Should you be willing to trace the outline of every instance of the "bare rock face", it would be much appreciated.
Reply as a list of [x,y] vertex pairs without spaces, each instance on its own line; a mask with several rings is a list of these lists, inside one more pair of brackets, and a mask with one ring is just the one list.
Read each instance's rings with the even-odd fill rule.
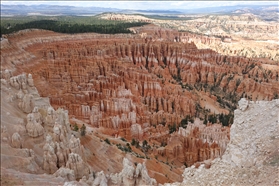
[[248,107],[249,103],[249,101],[244,98],[242,98],[239,102],[239,108],[241,111],[245,111]]
[[[35,87],[35,90],[30,91],[30,89],[27,83],[27,81],[26,74],[22,74],[20,75],[11,77],[10,79],[10,83],[11,87],[12,87],[19,90],[19,94],[18,92],[17,97],[19,100],[20,98],[19,107],[23,112],[28,113],[32,112],[33,109],[35,105],[34,99],[34,95],[37,95],[37,91]],[[29,81],[32,81],[32,75],[29,79]]]
[[151,178],[150,177],[148,174],[147,168],[146,167],[145,162],[142,164],[138,163],[135,171],[136,183],[135,185],[157,185],[157,183],[155,179]]
[[[214,102],[212,104],[219,113],[235,107],[238,99],[250,96],[252,100],[271,99],[279,92],[278,75],[278,68],[275,63],[269,61],[265,63],[257,59],[235,56],[221,55],[213,50],[207,49],[197,49],[201,45],[218,45],[225,42],[221,39],[187,33],[182,33],[169,29],[162,29],[153,25],[137,28],[138,35],[134,35],[132,39],[131,35],[96,35],[88,34],[73,36],[34,30],[9,37],[9,41],[16,52],[18,46],[22,46],[25,50],[19,50],[27,57],[21,57],[28,66],[17,69],[15,73],[25,71],[28,75],[12,78],[9,72],[2,73],[6,81],[19,91],[18,96],[21,100],[20,106],[25,112],[31,111],[33,102],[36,103],[36,97],[32,92],[33,98],[27,95],[31,93],[31,89],[35,83],[41,95],[49,97],[51,105],[56,111],[49,109],[44,125],[47,132],[54,133],[53,140],[59,142],[67,138],[65,132],[69,126],[65,117],[57,113],[58,108],[68,109],[70,117],[74,117],[101,129],[103,133],[110,135],[117,135],[129,140],[133,138],[142,140],[157,139],[161,142],[152,131],[151,127],[143,127],[147,122],[149,126],[157,126],[162,123],[166,124],[164,131],[168,130],[167,125],[175,123],[177,127],[186,115],[203,117],[202,113],[197,111],[197,106],[201,105],[200,96],[193,92],[208,93]],[[204,149],[200,151],[202,157],[197,157],[197,152],[188,155],[191,162],[200,159],[205,159],[223,153],[226,142],[218,143],[218,147],[214,144],[214,152],[210,150],[209,145],[202,139],[198,144],[204,144]],[[178,157],[182,161],[186,157],[179,151],[183,151],[185,144],[198,143],[187,140],[164,151],[171,157]],[[7,48],[3,53],[3,67],[9,67],[13,61],[16,69],[18,64]],[[225,102],[230,104],[230,108],[217,102],[213,95],[222,92],[219,101],[226,98]],[[28,57],[32,55],[43,60],[39,62]],[[32,77],[28,74],[32,72]]]
[[[221,55],[213,50],[196,48],[201,44],[218,44],[222,41],[200,36],[196,38],[199,44],[195,45],[192,41],[194,36],[169,29],[155,30],[152,26],[147,28],[143,27],[138,28],[146,34],[136,35],[106,35],[88,34],[71,36],[45,31],[29,31],[8,36],[10,45],[1,49],[1,67],[13,68],[13,74],[32,73],[32,76],[21,75],[12,77],[10,71],[1,72],[1,84],[5,86],[2,90],[8,92],[8,98],[9,102],[18,101],[18,106],[24,113],[28,113],[26,129],[29,137],[35,138],[47,133],[53,138],[51,140],[47,134],[45,144],[36,145],[36,149],[44,145],[43,168],[46,172],[52,174],[62,167],[67,167],[73,170],[76,178],[80,179],[88,175],[87,168],[81,168],[85,162],[83,148],[78,139],[70,135],[69,115],[90,124],[97,130],[109,135],[119,135],[129,141],[133,138],[143,140],[154,140],[155,143],[166,142],[168,146],[157,149],[157,154],[173,160],[177,159],[181,163],[185,162],[189,165],[219,157],[224,153],[229,139],[228,135],[229,129],[215,124],[189,124],[186,130],[182,129],[175,133],[169,135],[168,125],[176,124],[177,127],[186,115],[203,117],[205,108],[199,107],[205,94],[210,98],[209,107],[213,107],[220,113],[229,109],[226,104],[222,105],[216,102],[232,103],[234,107],[239,97],[249,97],[253,100],[262,99],[270,100],[279,92],[278,75],[278,66],[273,62],[243,57]],[[117,184],[130,183],[137,183],[150,185],[154,182],[148,178],[143,163],[135,168],[133,164],[125,162],[126,167],[122,173],[109,177],[100,173],[100,179],[96,184],[113,182]],[[48,97],[52,106],[41,104],[42,98],[38,97],[34,83],[42,96]],[[244,162],[238,159],[240,153],[236,153],[232,158],[234,163],[238,165]],[[243,101],[243,113],[250,110],[250,102]],[[14,131],[1,141],[9,141]],[[32,140],[38,142],[39,138],[27,140],[30,145]],[[245,155],[251,155],[245,151]],[[20,133],[21,137],[26,137]],[[185,43],[181,42],[184,38]]]
[[66,168],[68,168],[74,171],[76,179],[80,179],[84,176],[88,177],[90,170],[88,166],[82,159],[79,154],[71,153],[70,152],[68,160],[66,164]]
[[29,136],[35,138],[40,136],[44,134],[44,129],[40,123],[41,122],[37,122],[35,116],[36,118],[36,113],[31,113],[27,115],[27,122],[26,129]]
[[34,86],[33,77],[32,79],[32,74],[28,74],[27,82],[30,87],[33,87]]
[[[75,171],[75,179],[80,179],[83,175],[88,176],[85,168],[82,173],[80,166],[86,166],[82,159],[84,156],[84,149],[80,142],[79,138],[77,138],[73,135],[70,135],[70,131],[69,123],[68,112],[63,110],[64,109],[59,109],[55,111],[52,107],[48,107],[46,117],[44,121],[48,134],[46,137],[46,142],[44,146],[44,170],[51,174],[61,168],[65,167],[70,168]],[[63,173],[64,169],[61,169],[61,175]],[[56,175],[60,174],[59,170]],[[70,156],[73,159],[69,160]],[[73,154],[77,152],[77,155]]]
[[[34,173],[43,173],[43,172],[57,176],[63,177],[66,181],[70,181],[81,178],[85,175],[88,176],[89,169],[84,161],[80,157],[79,155],[75,156],[76,161],[68,161],[69,157],[73,157],[68,155],[73,151],[82,155],[84,155],[84,150],[79,140],[74,137],[70,139],[70,132],[71,132],[68,115],[68,112],[62,109],[57,109],[56,111],[49,106],[49,102],[45,102],[44,98],[37,97],[31,74],[29,75],[27,81],[24,74],[14,77],[6,76],[12,80],[13,85],[5,84],[6,89],[8,86],[10,93],[5,91],[5,96],[10,95],[14,99],[5,100],[5,109],[10,108],[9,112],[5,112],[6,115],[5,125],[1,125],[1,150],[2,148],[2,143],[5,142],[5,153],[3,161],[1,161],[6,167],[10,167],[14,166],[15,169]],[[34,95],[35,100],[31,101],[35,106],[29,107],[25,98],[30,98]],[[27,147],[33,146],[36,153],[31,149],[22,149],[23,140],[25,142]],[[13,106],[17,106],[17,101],[21,110],[17,109],[12,110]],[[26,126],[23,117],[28,117]],[[66,168],[66,164],[73,169],[73,170]],[[77,178],[76,178],[74,170],[77,171]],[[45,142],[42,140],[45,133]],[[43,145],[43,152],[37,152],[40,151]],[[11,126],[6,124],[6,123],[11,124],[8,122],[12,122]],[[9,134],[12,130],[14,135]],[[1,114],[5,113],[1,109]],[[19,116],[17,117],[13,116],[12,114]],[[42,157],[37,156],[42,154]],[[45,125],[46,132],[44,128]]]
[[46,139],[46,143],[43,148],[44,152],[43,161],[43,169],[48,172],[47,173],[51,174],[55,173],[58,169],[57,164],[57,157],[55,153],[55,145],[52,141],[52,139],[50,135],[47,135]]
[[137,124],[133,124],[132,126],[131,124],[131,135],[133,139],[143,140],[142,139],[143,135],[143,131],[141,125]]
[[54,174],[54,176],[59,177],[61,177],[65,179],[65,181],[75,181],[75,176],[74,171],[68,168],[66,168],[62,167],[58,169]]
[[68,159],[68,154],[71,152],[62,144],[64,143],[57,143],[56,141],[55,145],[56,147],[56,151],[57,161],[58,167],[62,167],[65,166]]
[[20,135],[16,132],[16,133],[13,134],[11,140],[11,146],[15,148],[22,148],[22,139]]
[[15,88],[18,89],[20,89],[20,85],[17,77],[11,77],[10,80],[10,85]]
[[20,108],[24,111],[22,112],[28,113],[32,112],[32,111],[34,107],[34,102],[33,95],[27,94],[25,94],[22,100],[22,102],[20,106]]
[[50,106],[47,110],[47,115],[45,119],[45,128],[48,132],[52,132],[55,122],[56,118],[55,116],[55,112],[53,108],[51,107]]
[[[278,115],[279,111],[278,102],[278,100],[253,102],[251,101],[245,105],[245,110],[239,109],[235,110],[235,119],[230,131],[231,139],[224,154],[221,159],[219,158],[213,160],[210,169],[205,169],[203,164],[197,169],[193,166],[189,168],[186,168],[183,174],[184,179],[182,183],[166,184],[164,185],[204,185],[208,184],[213,185],[233,185],[231,184],[240,185],[276,185],[279,183],[278,174],[278,161],[274,160],[278,158],[278,144],[279,140],[278,131]],[[241,100],[240,103],[243,102],[247,103],[247,100]]]
[[[24,96],[24,94],[22,90],[23,89],[20,89],[17,94],[17,98],[20,100],[22,100]],[[21,108],[21,104],[19,107]]]
[[35,106],[32,112],[33,116],[35,121],[41,125],[42,125],[43,121],[42,115],[39,113],[38,109],[39,108]]
[[3,142],[7,143],[10,138],[8,133],[7,132],[7,127],[5,125],[1,125],[1,142]]
[[75,137],[74,135],[71,135],[71,137],[69,141],[69,146],[70,152],[78,154],[82,157],[84,157],[84,149],[82,145],[80,143],[80,139]]
[[182,163],[186,163],[188,167],[192,165],[196,162],[202,162],[209,159],[214,159],[220,157],[224,153],[229,142],[229,127],[224,127],[220,124],[210,124],[204,125],[199,119],[195,119],[194,123],[188,123],[186,130],[180,127],[178,132],[172,134],[170,138],[169,138],[165,147],[161,147],[156,149],[155,153],[164,157],[166,157],[171,161],[175,159]]
[[92,185],[93,186],[105,186],[109,185],[106,183],[108,182],[106,176],[102,170],[100,173],[99,171],[96,175],[96,177]]
[[112,184],[113,185],[128,185],[132,186],[145,185],[157,185],[157,183],[155,179],[149,177],[145,164],[146,163],[140,164],[142,163],[137,164],[137,165],[136,169],[131,161],[130,161],[126,158],[124,158],[123,161],[123,169],[120,173],[116,174],[111,174],[110,176],[110,180],[109,180]]
[[128,159],[124,158],[123,161],[123,169],[119,174],[120,179],[121,177],[121,183],[123,183],[125,185],[133,185],[134,183],[134,177],[135,169],[132,163]]
[[11,70],[6,69],[3,71],[1,71],[1,79],[9,80],[12,76],[12,74]]
[[65,142],[66,140],[66,136],[64,134],[65,132],[63,130],[63,126],[61,125],[57,122],[56,121],[53,127],[53,131],[54,141],[59,142]]
[[[259,144],[262,143],[265,139],[278,137],[278,116],[279,110],[277,106],[278,99],[269,102],[265,101],[250,102],[246,107],[244,111],[240,108],[239,110],[235,110],[235,115],[237,116],[234,121],[234,124],[231,129],[231,140],[223,157],[224,161],[226,161],[233,165],[240,167],[250,167],[257,166],[263,163],[264,159],[261,159],[261,157],[258,157],[258,153],[264,151],[266,147],[271,145],[272,139],[270,142],[259,147]],[[244,99],[239,101],[239,105],[242,102],[248,101]],[[244,133],[244,130],[245,132],[250,134],[248,138]],[[248,145],[248,143],[250,148],[245,149],[244,147]],[[240,109],[244,113],[241,115]],[[245,159],[245,157],[249,157],[249,159]]]
[[68,160],[68,156],[70,152],[70,150],[65,145],[63,142],[53,142],[51,135],[48,134],[46,137],[46,142],[43,148],[44,150],[44,163],[43,161],[44,166],[43,169],[47,171],[47,172],[51,174],[55,172],[58,169],[62,167],[65,167]]

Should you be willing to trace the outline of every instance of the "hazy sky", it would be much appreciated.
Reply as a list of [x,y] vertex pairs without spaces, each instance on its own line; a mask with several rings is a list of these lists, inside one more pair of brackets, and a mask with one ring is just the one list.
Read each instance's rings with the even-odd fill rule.
[[36,5],[42,4],[61,5],[68,5],[73,6],[88,7],[93,6],[98,7],[126,9],[154,9],[154,10],[158,9],[162,9],[166,10],[171,9],[187,9],[196,8],[211,7],[222,6],[245,5],[249,5],[253,4],[260,5],[268,5],[272,4],[274,5],[278,5],[278,1],[13,1],[1,0],[1,4],[9,4],[9,5],[13,4]]

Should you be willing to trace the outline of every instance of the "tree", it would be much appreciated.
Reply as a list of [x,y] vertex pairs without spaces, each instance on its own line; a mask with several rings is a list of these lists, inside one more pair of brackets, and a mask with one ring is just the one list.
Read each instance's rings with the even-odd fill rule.
[[86,125],[85,127],[84,123],[80,129],[80,132],[81,136],[85,136],[86,132]]
[[145,147],[149,144],[148,143],[145,139],[143,142],[143,147]]
[[170,134],[176,131],[176,124],[171,125],[167,126],[169,127],[169,134]]
[[215,114],[211,115],[208,116],[208,121],[214,124],[215,123],[217,122],[217,118]]
[[139,141],[138,141],[134,139],[132,139],[131,145],[134,146],[136,146],[137,149],[139,146]]
[[162,141],[161,143],[161,147],[164,147],[168,144],[166,142]]
[[206,124],[208,123],[207,116],[206,114],[203,122],[203,124],[207,125]]
[[121,137],[121,140],[126,142],[127,140],[125,138]]
[[79,129],[76,123],[75,122],[73,130],[76,131],[80,130]]
[[136,145],[136,141],[133,137],[131,144],[132,146]]
[[145,153],[145,158],[146,156],[146,154],[151,147],[152,146],[148,145],[148,143],[145,139],[142,144],[142,148],[144,153]]
[[180,125],[181,127],[186,128],[188,123],[188,117],[187,117],[183,119],[182,118]]
[[111,144],[109,140],[109,139],[106,138],[104,141],[108,144],[110,145]]
[[278,93],[274,93],[274,99],[278,99],[279,98]]

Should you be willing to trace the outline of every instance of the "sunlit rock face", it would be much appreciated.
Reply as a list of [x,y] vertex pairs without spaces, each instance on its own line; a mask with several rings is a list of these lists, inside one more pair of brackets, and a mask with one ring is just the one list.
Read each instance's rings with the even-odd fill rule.
[[[231,184],[250,185],[254,184],[275,185],[279,181],[277,175],[269,174],[266,173],[271,172],[278,173],[278,162],[273,162],[278,156],[278,149],[273,149],[278,143],[278,124],[279,100],[265,101],[249,101],[245,99],[241,99],[238,103],[239,105],[239,109],[235,110],[235,119],[230,132],[231,139],[227,146],[226,150],[221,158],[217,158],[211,162],[211,166],[208,170],[206,167],[207,161],[197,166],[193,166],[185,169],[183,175],[184,179],[182,183],[164,184],[167,185],[185,185],[192,184],[196,185],[203,184],[214,184],[226,185]],[[248,177],[253,177],[253,180],[246,178]],[[219,173],[225,173],[226,176],[222,175]],[[257,175],[256,175],[252,172],[257,172]],[[264,119],[268,117],[268,121]],[[247,176],[243,176],[244,173]]]
[[[199,99],[190,89],[185,89],[186,85],[194,87],[216,86],[226,93],[234,92],[238,97],[249,96],[253,99],[270,99],[274,97],[274,93],[279,92],[276,69],[268,69],[256,60],[243,57],[221,55],[210,49],[199,50],[193,42],[179,42],[167,41],[166,36],[183,39],[193,35],[182,35],[178,37],[176,31],[168,30],[153,31],[148,27],[144,27],[141,31],[156,40],[149,41],[136,34],[132,39],[130,35],[110,35],[106,36],[95,34],[85,34],[75,38],[69,35],[62,35],[36,30],[24,33],[24,36],[15,35],[10,37],[10,42],[16,51],[17,45],[12,43],[16,41],[23,45],[25,49],[23,53],[32,54],[34,58],[41,57],[42,62],[28,62],[29,68],[20,67],[29,73],[32,69],[32,74],[11,78],[9,72],[4,72],[2,76],[10,79],[11,85],[24,93],[27,84],[31,87],[35,84],[42,95],[50,97],[50,102],[54,109],[61,107],[68,110],[70,115],[88,122],[93,126],[105,128],[108,134],[117,133],[121,136],[132,139],[131,126],[138,123],[143,128],[143,123],[148,123],[152,126],[163,122],[179,124],[186,115],[196,116],[196,103]],[[20,108],[27,112],[33,111],[34,99],[31,95],[19,93],[21,101]],[[10,62],[9,55],[4,52],[4,61],[3,66],[8,66]],[[51,110],[46,123],[52,127],[54,122],[51,118]],[[202,42],[218,42],[204,39],[200,38]],[[162,41],[157,40],[158,34],[161,35]],[[143,138],[148,134],[144,131]],[[42,39],[47,43],[42,44]],[[63,42],[67,39],[67,43]]]
[[[226,106],[227,100],[222,107],[221,102],[234,96],[234,106],[237,98],[249,97],[249,101],[244,99],[239,102],[239,108],[243,113],[249,110],[251,100],[270,100],[279,92],[278,75],[278,66],[255,59],[236,56],[226,56],[209,49],[198,49],[193,42],[180,41],[177,32],[170,30],[156,31],[149,29],[146,35],[111,35],[89,34],[66,35],[40,30],[34,30],[8,36],[9,42],[1,47],[1,92],[5,93],[3,99],[6,105],[2,115],[13,122],[1,124],[1,141],[10,148],[17,149],[17,156],[21,150],[33,147],[36,155],[28,151],[29,155],[22,158],[25,164],[32,163],[29,169],[35,172],[53,174],[68,181],[79,180],[90,185],[107,184],[113,183],[120,184],[152,185],[156,183],[147,173],[148,164],[141,163],[136,166],[129,161],[123,160],[123,171],[118,174],[109,175],[99,171],[94,179],[91,170],[85,157],[89,154],[88,149],[84,148],[78,136],[73,135],[70,126],[70,119],[77,119],[105,135],[125,138],[129,143],[133,138],[141,142],[146,139],[153,149],[146,153],[152,157],[156,155],[169,160],[177,160],[179,164],[187,166],[205,164],[206,169],[210,167],[212,159],[220,157],[224,154],[230,139],[230,127],[224,127],[219,123],[209,123],[205,124],[200,120],[188,124],[186,128],[180,128],[181,121],[186,115],[203,119],[206,113],[227,113],[230,108]],[[170,134],[169,126],[176,124],[176,132]],[[220,42],[201,38],[202,43],[209,43]],[[238,164],[242,162],[237,159],[235,154],[232,160]],[[90,140],[83,138],[86,144]],[[160,143],[166,144],[159,148]],[[18,162],[6,161],[11,164]]]
[[158,148],[155,153],[162,156],[167,158],[170,162],[174,160],[178,160],[182,163],[186,163],[187,166],[190,166],[197,162],[203,162],[206,160],[212,160],[216,158],[221,157],[223,153],[224,153],[229,142],[229,137],[230,127],[224,127],[220,124],[209,124],[205,125],[198,119],[193,123],[189,123],[186,129],[180,127],[178,132],[172,133],[165,147]]

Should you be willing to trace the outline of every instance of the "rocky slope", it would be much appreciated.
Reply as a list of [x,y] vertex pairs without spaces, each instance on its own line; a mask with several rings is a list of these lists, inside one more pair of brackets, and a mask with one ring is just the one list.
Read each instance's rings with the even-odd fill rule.
[[189,123],[186,129],[180,127],[178,131],[174,133],[172,133],[170,137],[167,141],[165,147],[161,147],[156,150],[155,154],[167,158],[168,162],[173,162],[178,161],[182,163],[187,166],[191,166],[198,162],[206,162],[210,167],[210,161],[216,158],[221,157],[226,149],[230,137],[229,134],[230,127],[224,127],[220,124],[211,124],[205,125],[198,119],[193,123]]
[[[271,59],[278,62],[279,58],[278,47],[278,35],[277,33],[279,26],[278,22],[269,22],[262,20],[256,15],[250,13],[248,14],[216,15],[208,15],[193,17],[189,20],[169,20],[149,19],[143,16],[136,15],[114,14],[102,14],[99,18],[112,20],[143,21],[153,23],[163,28],[170,28],[182,31],[188,31],[195,34],[188,34],[191,40],[195,42],[198,48],[209,48],[214,50],[223,55],[228,55],[252,57],[265,58]],[[204,42],[205,39],[211,42]],[[184,42],[185,38],[183,38]]]
[[110,174],[106,174],[102,171],[98,172],[91,167],[87,162],[90,157],[86,148],[80,143],[80,139],[77,132],[71,131],[68,112],[62,109],[54,110],[49,103],[49,99],[40,97],[37,90],[34,86],[31,74],[29,74],[27,78],[25,73],[17,76],[7,76],[1,79],[1,177],[1,183],[8,185],[18,184],[27,185],[36,185],[41,184],[60,185],[64,183],[64,185],[128,185],[153,185],[157,183],[155,179],[149,177],[145,162],[139,163],[134,167],[133,159],[123,158],[123,169],[120,173]]
[[[8,176],[15,170],[31,174],[36,173],[41,174],[45,173],[61,177],[68,182],[80,180],[81,184],[101,184],[140,183],[151,184],[156,183],[150,177],[155,178],[158,183],[163,183],[181,180],[181,174],[185,166],[198,166],[202,163],[209,169],[212,159],[220,156],[224,153],[229,140],[229,124],[232,123],[232,117],[223,124],[221,114],[217,120],[208,123],[207,118],[220,113],[231,116],[239,98],[246,97],[252,100],[271,100],[279,94],[278,67],[274,61],[232,56],[221,55],[211,49],[198,49],[194,43],[187,40],[188,34],[181,35],[175,30],[159,28],[153,25],[134,29],[140,34],[128,35],[77,34],[73,35],[60,34],[41,30],[27,30],[9,35],[1,43],[1,110],[1,127],[2,138],[1,147],[3,154],[1,162]],[[75,132],[75,127],[80,128],[84,124],[87,128],[86,135],[82,138],[79,132]],[[45,178],[39,176],[33,179],[44,182]],[[204,42],[212,42],[204,38],[200,38]],[[192,118],[199,118],[192,122]]]
[[184,179],[182,183],[166,184],[164,185],[245,185],[278,185],[279,181],[278,177],[279,157],[278,145],[279,139],[278,131],[279,117],[279,100],[252,102],[242,98],[239,102],[239,109],[235,110],[235,119],[230,132],[231,139],[223,156],[220,158],[213,160],[210,169],[206,169],[203,164],[196,168],[193,166],[189,168],[186,168],[183,174]]
[[[146,140],[157,149],[169,141],[167,148],[170,152],[159,149],[164,161],[176,157],[172,155],[177,147],[170,145],[179,137],[186,148],[181,149],[179,165],[187,164],[191,165],[197,161],[202,161],[208,158],[217,156],[208,154],[210,148],[205,147],[204,151],[208,151],[203,157],[193,158],[185,154],[188,148],[187,136],[173,137],[169,134],[169,128],[175,124],[177,131],[183,118],[187,116],[200,118],[204,120],[209,114],[228,113],[234,109],[239,98],[244,97],[255,100],[265,99],[270,100],[279,94],[278,66],[272,62],[250,58],[221,55],[210,49],[198,49],[193,42],[181,43],[182,37],[187,38],[187,35],[181,36],[176,31],[169,29],[161,29],[152,25],[143,27],[139,28],[140,34],[133,35],[114,35],[84,34],[68,35],[55,33],[48,31],[34,30],[24,31],[8,36],[1,47],[2,70],[1,77],[8,80],[15,88],[24,92],[24,85],[20,86],[18,78],[11,77],[11,74],[32,73],[33,77],[25,77],[28,83],[35,84],[40,94],[45,97],[49,97],[50,103],[54,109],[62,108],[68,111],[69,117],[78,119],[89,124],[99,132],[114,137],[122,137],[129,140],[135,139],[141,141]],[[203,131],[193,132],[192,136],[204,142],[194,143],[192,151],[196,156],[202,146],[212,145],[213,149],[217,148],[218,156],[224,151],[226,142],[220,142],[222,147],[210,143],[202,145],[208,138],[202,136]],[[23,111],[27,113],[32,111],[30,105],[20,104]],[[43,135],[39,126],[37,131],[30,131],[30,135]],[[28,126],[36,126],[32,121],[32,116],[30,116]],[[21,98],[27,101],[33,99],[29,96]],[[51,131],[54,124],[48,124]],[[220,127],[220,131],[229,131]],[[211,42],[204,38],[203,42]]]

